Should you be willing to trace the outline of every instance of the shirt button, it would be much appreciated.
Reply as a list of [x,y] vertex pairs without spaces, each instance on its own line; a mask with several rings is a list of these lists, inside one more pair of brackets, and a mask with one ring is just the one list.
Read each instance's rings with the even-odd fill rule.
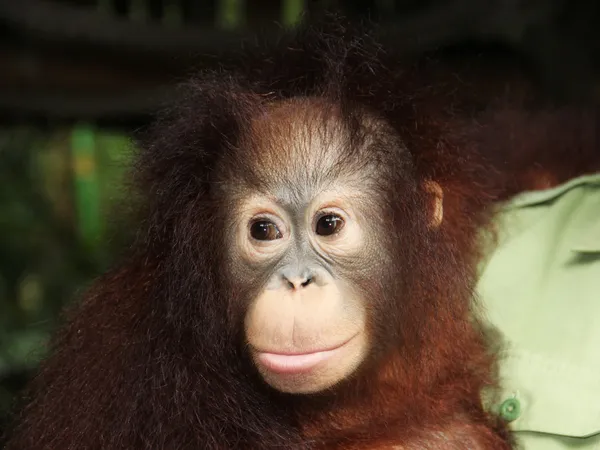
[[505,420],[510,422],[516,420],[520,416],[521,410],[521,406],[519,400],[515,398],[511,398],[506,400],[501,404],[500,409],[500,416]]

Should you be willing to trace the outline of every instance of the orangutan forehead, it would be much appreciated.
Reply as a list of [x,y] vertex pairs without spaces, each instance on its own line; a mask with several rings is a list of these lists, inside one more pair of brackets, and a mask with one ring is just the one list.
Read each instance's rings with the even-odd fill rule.
[[322,99],[314,98],[299,98],[274,103],[269,105],[252,120],[245,141],[245,150],[250,153],[254,173],[260,180],[261,184],[274,184],[278,187],[293,186],[297,189],[302,186],[312,191],[342,179],[347,184],[361,183],[373,168],[369,161],[364,155],[364,151],[374,139],[367,129],[374,128],[366,123],[360,123],[353,128],[343,117],[339,107]]

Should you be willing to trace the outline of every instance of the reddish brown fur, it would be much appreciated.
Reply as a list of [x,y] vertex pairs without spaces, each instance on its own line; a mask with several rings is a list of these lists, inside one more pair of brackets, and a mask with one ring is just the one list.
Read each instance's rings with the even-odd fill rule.
[[[27,449],[308,449],[319,448],[368,449],[509,448],[509,440],[503,427],[484,412],[479,398],[482,388],[493,384],[493,358],[471,311],[479,251],[476,234],[490,223],[490,205],[508,191],[500,171],[491,171],[481,157],[481,131],[490,125],[473,122],[471,116],[489,117],[475,93],[471,102],[461,90],[469,83],[446,75],[431,61],[402,66],[397,55],[386,53],[366,35],[350,33],[340,22],[327,33],[312,29],[270,53],[257,56],[256,64],[204,74],[189,84],[184,102],[161,120],[138,156],[134,174],[137,191],[144,200],[138,237],[123,262],[98,280],[71,314],[55,341],[54,351],[29,389],[29,399],[6,450]],[[246,293],[234,292],[222,279],[225,268],[221,227],[224,214],[218,188],[218,173],[252,173],[252,165],[237,146],[254,113],[274,100],[307,95],[318,95],[339,106],[350,130],[357,130],[357,108],[374,112],[394,130],[409,151],[396,148],[387,177],[398,185],[386,186],[393,208],[384,219],[396,227],[391,240],[397,259],[393,268],[394,286],[371,286],[381,301],[374,330],[387,338],[377,349],[387,357],[372,362],[331,393],[298,398],[274,392],[259,381],[241,346],[238,308],[229,299]],[[435,233],[427,229],[427,198],[417,187],[430,178],[439,181],[444,189],[444,223]]]

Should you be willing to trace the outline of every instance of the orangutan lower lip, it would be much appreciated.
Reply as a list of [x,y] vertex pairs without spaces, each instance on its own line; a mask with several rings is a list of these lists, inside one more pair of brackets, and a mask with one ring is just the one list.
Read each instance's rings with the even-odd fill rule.
[[258,362],[270,371],[282,374],[294,374],[307,372],[311,370],[320,363],[327,360],[353,339],[351,338],[334,347],[328,349],[311,352],[300,353],[284,352],[281,353],[257,351],[256,355]]

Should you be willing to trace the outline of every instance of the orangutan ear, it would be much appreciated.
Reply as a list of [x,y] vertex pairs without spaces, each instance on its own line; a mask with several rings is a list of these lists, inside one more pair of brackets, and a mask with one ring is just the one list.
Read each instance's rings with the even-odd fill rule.
[[443,189],[437,182],[430,180],[423,182],[423,189],[432,197],[429,203],[430,207],[430,219],[429,224],[431,228],[438,228],[441,224],[443,220]]

